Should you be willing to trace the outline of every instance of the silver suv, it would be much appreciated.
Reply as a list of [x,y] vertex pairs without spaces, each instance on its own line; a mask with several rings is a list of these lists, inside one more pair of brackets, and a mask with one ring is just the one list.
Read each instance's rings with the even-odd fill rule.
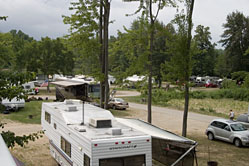
[[207,135],[209,140],[212,140],[217,139],[235,144],[235,146],[239,147],[243,145],[244,146],[249,146],[249,130],[248,130],[240,123],[235,121],[223,119],[216,119],[212,121],[206,130],[206,135]]

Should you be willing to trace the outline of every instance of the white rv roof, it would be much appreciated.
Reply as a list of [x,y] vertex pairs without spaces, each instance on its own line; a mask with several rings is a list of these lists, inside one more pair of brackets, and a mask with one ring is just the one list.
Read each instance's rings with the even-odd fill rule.
[[[64,102],[43,103],[44,108],[48,106],[51,110],[50,112],[52,115],[54,111],[55,112],[59,113],[62,118],[67,126],[76,132],[83,135],[88,138],[93,140],[96,139],[104,139],[121,137],[142,136],[148,136],[148,135],[131,127],[121,123],[117,121],[111,113],[110,111],[94,106],[90,104],[84,104],[84,124],[86,125],[81,125],[82,119],[82,114],[83,106],[82,102],[81,102],[77,100],[72,100],[71,104],[66,104],[66,102]],[[112,127],[110,128],[95,128],[91,126],[89,126],[89,123],[90,119],[110,119],[112,122]],[[118,128],[122,130],[122,135],[114,135],[110,134],[112,129],[114,129]],[[68,111],[70,107],[76,107],[77,111]],[[86,130],[86,132],[79,132],[79,130]]]
[[51,82],[51,84],[58,85],[64,87],[74,86],[86,84],[84,82],[80,82],[66,81],[58,81],[56,82]]
[[188,139],[184,137],[182,137],[170,132],[162,129],[150,124],[140,120],[136,119],[132,119],[116,118],[118,122],[125,124],[128,126],[132,127],[154,137],[162,139],[172,140],[176,141],[185,142],[189,142],[194,143],[195,141]]
[[0,158],[1,164],[4,164],[4,166],[16,166],[16,164],[13,158],[6,145],[0,133]]

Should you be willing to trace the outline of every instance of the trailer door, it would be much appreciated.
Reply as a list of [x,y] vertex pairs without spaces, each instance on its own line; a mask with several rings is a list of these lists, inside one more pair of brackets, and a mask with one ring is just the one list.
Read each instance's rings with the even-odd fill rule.
[[99,164],[101,166],[132,166],[130,165],[135,166],[143,166],[147,165],[145,163],[145,155],[138,155],[136,156],[132,156],[116,158],[100,159]]

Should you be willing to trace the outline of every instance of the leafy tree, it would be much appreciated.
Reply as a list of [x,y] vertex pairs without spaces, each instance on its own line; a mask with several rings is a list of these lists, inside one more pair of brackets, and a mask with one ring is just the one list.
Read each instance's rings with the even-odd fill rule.
[[[91,67],[88,63],[88,67],[92,69],[91,71],[96,71],[91,74],[99,79],[101,83],[101,99],[100,103],[103,108],[103,101],[105,101],[105,108],[107,108],[108,99],[109,95],[108,72],[108,31],[109,23],[110,3],[108,0],[92,1],[84,0],[80,0],[77,2],[72,2],[72,7],[68,8],[76,12],[70,16],[63,16],[65,24],[70,24],[70,40],[76,44],[77,51],[80,56],[81,62],[86,62],[86,59],[93,60],[97,55],[99,60],[97,61],[95,60]],[[96,50],[101,50],[97,53]],[[100,63],[96,66],[97,62]]]
[[184,84],[184,97],[185,95],[184,112],[183,116],[182,135],[186,137],[187,131],[187,120],[188,116],[189,96],[189,79],[191,75],[192,65],[192,56],[195,50],[193,45],[191,49],[191,43],[192,37],[191,33],[192,27],[192,17],[194,6],[194,0],[186,0],[185,2],[186,8],[187,6],[187,11],[186,15],[180,14],[179,13],[174,21],[178,26],[178,27],[174,42],[172,42],[170,47],[169,50],[172,54],[173,55],[169,63],[166,63],[169,72],[168,73],[168,77],[174,80],[175,78],[179,79],[180,83],[180,84]]
[[[147,55],[147,63],[146,61],[148,76],[148,122],[151,123],[152,119],[151,114],[152,108],[151,110],[152,94],[152,74],[153,70],[152,67],[153,55],[155,50],[154,46],[155,30],[155,23],[160,10],[162,10],[166,7],[171,6],[175,6],[175,1],[173,0],[125,0],[128,1],[140,1],[140,4],[138,10],[134,13],[142,12],[142,17],[144,17],[147,22],[148,33],[148,37],[149,41],[147,46],[148,46],[144,54]],[[156,12],[154,13],[153,7],[157,6]]]
[[215,50],[215,51],[217,55],[214,71],[217,76],[224,77],[230,77],[230,74],[232,70],[231,69],[229,66],[228,61],[229,57],[228,59],[227,54],[225,54],[224,50],[220,50],[222,49],[218,50]]
[[247,50],[249,46],[249,17],[245,17],[242,12],[235,11],[237,12],[233,12],[227,16],[226,22],[223,26],[225,30],[224,31],[222,35],[222,40],[220,40],[220,41],[225,48],[225,53],[227,57],[229,66],[233,72],[244,70],[245,71],[249,71],[249,55],[247,51]]
[[14,53],[12,49],[12,37],[10,33],[0,33],[0,69],[3,68],[11,68],[13,66]]
[[34,38],[30,37],[26,34],[19,30],[20,31],[15,30],[11,30],[10,33],[12,36],[12,48],[14,53],[15,69],[21,71],[25,71],[30,59],[30,58],[26,53],[24,49],[26,45],[28,45],[33,39]]
[[[0,66],[0,105],[3,98],[4,99],[5,98],[10,100],[14,98],[14,97],[21,98],[25,98],[25,92],[21,86],[21,85],[34,77],[35,76],[31,73],[27,73],[13,72],[7,70],[3,70],[3,68],[1,67],[5,67],[7,66]],[[16,143],[17,144],[23,147],[25,143],[26,144],[30,141],[34,141],[39,138],[42,137],[42,131],[40,131],[36,133],[30,134],[27,137],[26,135],[20,136],[15,136],[15,133],[14,133],[10,131],[2,131],[1,134],[4,140],[8,147],[14,147]],[[5,41],[0,40],[0,49],[1,51],[5,50],[9,50],[9,40],[3,40]],[[8,64],[9,62],[8,58],[1,57],[5,52],[1,54],[0,55],[0,61],[4,64]],[[0,122],[0,128],[2,128],[3,130],[5,123]],[[0,20],[4,19],[5,21],[7,17],[0,17]],[[2,37],[2,33],[1,35],[0,37]],[[3,47],[7,46],[7,48]]]
[[214,70],[216,59],[216,53],[214,49],[215,48],[215,44],[212,44],[210,40],[212,39],[210,35],[211,34],[209,31],[209,27],[205,27],[201,25],[198,25],[195,31],[196,33],[193,39],[196,43],[197,47],[199,50],[199,52],[192,57],[192,58],[194,62],[192,72],[193,75],[198,75],[202,76],[209,75],[211,76],[214,75]]
[[[0,101],[0,105],[3,98],[5,98],[10,100],[17,96],[17,99],[23,98],[27,97],[25,95],[25,91],[23,90],[22,85],[23,83],[27,82],[34,77],[34,74],[30,73],[21,73],[17,72],[7,71],[0,70],[0,97],[1,95]],[[1,134],[7,146],[12,148],[17,144],[23,147],[26,144],[30,141],[34,141],[39,138],[42,137],[43,133],[44,132],[40,131],[36,133],[28,134],[30,135],[16,136],[14,132],[8,131],[1,131],[0,135]],[[5,123],[1,123],[1,120],[0,122],[0,128],[4,128]]]

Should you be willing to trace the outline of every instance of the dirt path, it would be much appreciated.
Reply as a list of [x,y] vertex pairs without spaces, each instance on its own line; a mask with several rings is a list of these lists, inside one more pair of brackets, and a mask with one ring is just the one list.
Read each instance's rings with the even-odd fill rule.
[[[182,125],[183,111],[165,108],[165,107],[152,106],[152,124],[173,132],[180,134],[182,129]],[[212,120],[218,117],[209,116],[191,112],[189,112],[188,117],[188,133],[197,133],[201,135],[203,135],[207,127],[211,120]],[[130,108],[128,109],[132,110],[132,116],[130,117],[138,118],[142,119],[146,121],[147,119],[147,105],[143,104],[131,103],[129,103]]]

